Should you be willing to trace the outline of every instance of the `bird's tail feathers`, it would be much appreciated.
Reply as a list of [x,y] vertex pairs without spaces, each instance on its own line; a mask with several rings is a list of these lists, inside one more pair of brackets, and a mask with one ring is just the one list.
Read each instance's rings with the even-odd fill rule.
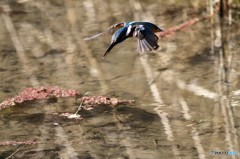
[[158,39],[156,35],[155,37],[155,33],[153,37],[153,35],[146,35],[148,34],[144,35],[144,38],[140,39],[138,39],[138,52],[142,53],[149,52],[153,50],[157,50],[159,47],[159,45],[157,43],[157,39]]

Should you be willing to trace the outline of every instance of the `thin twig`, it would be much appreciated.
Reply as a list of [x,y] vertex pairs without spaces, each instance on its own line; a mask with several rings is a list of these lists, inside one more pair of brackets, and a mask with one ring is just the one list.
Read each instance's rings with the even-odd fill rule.
[[9,156],[4,159],[9,159],[15,155],[20,149],[22,147],[19,148]]
[[[75,115],[82,109],[83,101],[84,100],[82,100],[75,114]],[[83,97],[84,97],[91,92],[86,92]]]

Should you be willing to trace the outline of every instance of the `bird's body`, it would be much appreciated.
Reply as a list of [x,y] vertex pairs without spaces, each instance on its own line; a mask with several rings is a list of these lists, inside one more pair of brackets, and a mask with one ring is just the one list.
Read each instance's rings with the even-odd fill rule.
[[144,22],[134,21],[132,22],[125,22],[125,26],[128,25],[132,25],[136,26],[137,25],[141,25],[146,26],[150,29],[155,33],[160,32],[164,31],[163,30],[154,24],[149,22]]
[[[155,24],[148,22],[140,22],[134,21],[132,22],[128,22],[118,23],[111,26],[111,27],[106,31],[113,34],[112,37],[111,43],[110,44],[103,56],[103,58],[109,53],[114,46],[122,42],[128,38],[131,37],[137,37],[138,39],[138,46],[137,48],[138,52],[144,53],[147,52],[154,50],[155,50],[159,47],[157,43],[158,39],[158,38],[155,34],[155,33],[160,32],[164,31],[163,30],[155,25]],[[95,38],[101,35],[103,33],[101,33],[85,39],[85,40],[89,40],[93,38]]]

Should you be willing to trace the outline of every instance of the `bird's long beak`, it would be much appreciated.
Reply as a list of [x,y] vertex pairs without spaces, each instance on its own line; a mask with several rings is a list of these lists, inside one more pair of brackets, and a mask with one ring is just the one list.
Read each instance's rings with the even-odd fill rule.
[[114,43],[111,43],[102,57],[104,60],[105,57],[111,50],[117,43],[113,42]]

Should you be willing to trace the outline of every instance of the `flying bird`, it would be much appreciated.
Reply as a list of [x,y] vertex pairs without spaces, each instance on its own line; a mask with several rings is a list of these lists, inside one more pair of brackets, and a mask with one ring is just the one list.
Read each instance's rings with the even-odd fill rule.
[[143,53],[149,52],[153,50],[157,50],[159,46],[158,46],[157,42],[159,38],[155,35],[155,33],[160,32],[164,31],[163,30],[154,24],[149,22],[139,22],[135,21],[131,22],[125,22],[117,23],[113,25],[104,32],[95,35],[91,37],[86,38],[83,40],[90,40],[102,35],[102,34],[107,33],[113,34],[112,35],[111,43],[105,52],[103,56],[103,58],[111,51],[113,47],[130,37],[136,37],[138,40],[137,45],[138,43],[137,50],[138,52]]

